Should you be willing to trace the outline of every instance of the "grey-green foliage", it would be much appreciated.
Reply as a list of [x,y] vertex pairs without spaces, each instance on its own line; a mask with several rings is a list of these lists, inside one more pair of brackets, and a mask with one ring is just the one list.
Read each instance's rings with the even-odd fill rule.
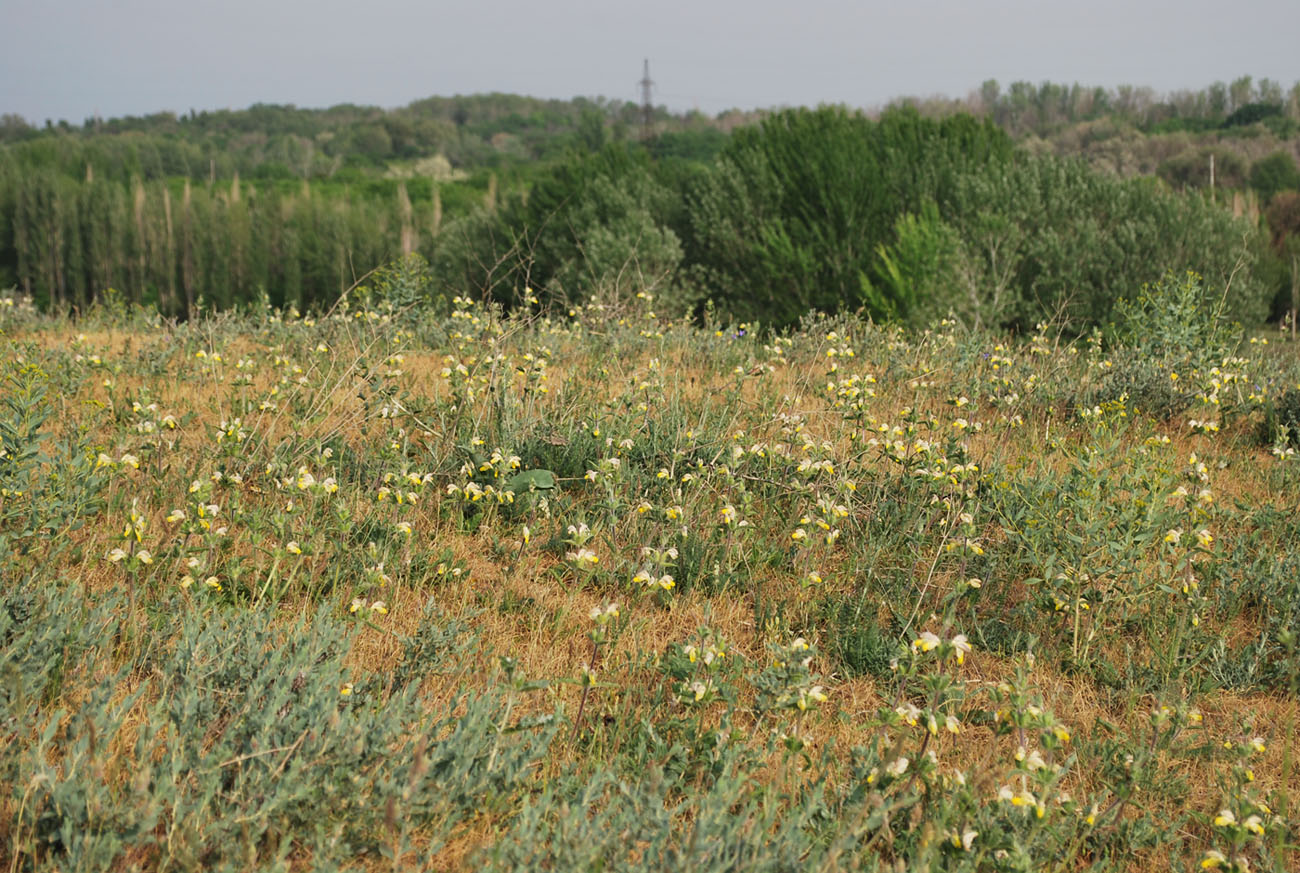
[[598,176],[587,186],[582,200],[574,204],[565,217],[569,224],[572,244],[548,284],[548,291],[575,302],[593,298],[624,300],[643,290],[653,292],[670,281],[682,259],[682,246],[673,231],[657,223],[651,203],[660,192],[647,172],[641,171],[619,180]]
[[0,471],[0,567],[4,566],[12,550],[22,552],[37,543],[56,549],[62,544],[51,536],[81,526],[83,517],[97,510],[103,477],[94,470],[94,462],[75,432],[54,439],[47,425],[55,415],[48,374],[28,358],[35,356],[35,349],[27,349],[0,365]]
[[876,614],[880,598],[861,591],[850,595],[829,596],[820,603],[821,616],[825,625],[826,649],[847,676],[871,675],[881,679],[890,676],[889,664],[897,654],[898,641],[881,627]]
[[[11,582],[0,600],[0,737],[22,737],[31,735],[46,708],[58,699],[66,676],[90,671],[112,641],[119,620],[115,611],[122,604],[112,596],[87,604],[76,591]],[[7,741],[0,744],[0,784],[18,786],[24,743]]]
[[945,221],[958,230],[969,253],[985,276],[982,293],[1003,295],[994,308],[1001,323],[1027,328],[1044,319],[1060,316],[1077,328],[1107,323],[1117,302],[1132,298],[1143,284],[1155,281],[1169,271],[1194,270],[1203,276],[1207,292],[1225,296],[1224,314],[1244,324],[1260,324],[1267,316],[1272,294],[1251,271],[1263,241],[1258,228],[1196,195],[1176,195],[1154,179],[1125,180],[1094,172],[1080,162],[1046,157],[1025,159],[962,176],[951,199],[940,204]]
[[1135,298],[1120,301],[1116,307],[1115,338],[1120,345],[1142,356],[1170,363],[1179,363],[1192,370],[1205,370],[1222,363],[1224,358],[1234,352],[1240,342],[1240,328],[1232,323],[1228,314],[1226,296],[1216,297],[1196,273],[1187,272],[1179,276],[1171,273],[1141,287]]
[[1171,273],[1142,287],[1133,301],[1119,301],[1113,332],[1112,366],[1100,383],[1085,394],[1085,405],[1124,398],[1128,405],[1161,420],[1179,414],[1191,405],[1197,385],[1190,376],[1223,365],[1238,347],[1241,329],[1226,318],[1224,298],[1210,295],[1198,275],[1187,272],[1180,277]]
[[[1229,621],[1245,612],[1259,616],[1260,628],[1257,634],[1240,640],[1216,640],[1208,670],[1217,682],[1231,688],[1300,693],[1300,554],[1290,547],[1300,535],[1300,523],[1288,509],[1282,509],[1286,520],[1279,522],[1276,507],[1262,507],[1255,512],[1264,525],[1233,543],[1230,558],[1210,568],[1217,589],[1222,592],[1218,608],[1221,620]],[[1278,530],[1280,542],[1265,534],[1270,528]]]
[[757,785],[748,769],[753,762],[735,749],[728,751],[722,774],[704,786],[679,784],[653,769],[635,782],[626,782],[610,771],[556,781],[523,807],[512,828],[500,838],[484,859],[489,870],[644,871],[775,871],[814,869],[828,847],[816,843],[815,826],[824,809],[817,788],[790,805],[776,794]]
[[356,294],[365,308],[375,307],[401,311],[410,310],[418,306],[431,311],[437,315],[444,314],[447,309],[448,296],[436,288],[428,262],[417,252],[377,268],[364,286],[356,288]]
[[[9,700],[11,725],[22,728],[2,759],[23,818],[11,827],[24,858],[57,862],[62,869],[102,869],[130,854],[157,856],[160,869],[219,869],[284,868],[290,851],[307,849],[319,869],[337,868],[367,854],[409,854],[415,827],[430,840],[420,851],[436,851],[456,823],[480,810],[506,804],[550,740],[547,722],[510,723],[511,687],[493,687],[474,696],[461,694],[429,713],[418,695],[418,682],[354,675],[345,662],[353,638],[350,627],[321,613],[285,628],[262,613],[198,613],[178,618],[172,638],[146,678],[134,680],[126,672],[99,681],[62,728],[63,713],[34,708],[42,683],[27,683]],[[408,654],[430,671],[469,652],[462,634],[451,628],[440,644],[408,644]],[[25,670],[18,647],[40,653],[31,630],[13,634],[10,618],[2,657],[6,676]],[[62,594],[42,595],[52,615],[76,615]],[[63,669],[89,670],[84,659]]]
[[[754,755],[733,744],[723,749],[717,774],[706,780],[676,780],[654,766],[632,782],[607,769],[553,781],[525,804],[508,829],[477,860],[484,870],[647,871],[693,870],[702,873],[748,873],[752,871],[951,871],[1038,871],[1064,858],[1081,869],[1115,869],[1104,837],[1087,844],[1081,816],[1058,815],[1044,828],[1033,814],[1003,802],[987,802],[987,792],[997,789],[968,771],[960,781],[914,779],[910,773],[890,774],[885,767],[905,750],[910,768],[934,766],[905,738],[850,750],[851,770],[833,784],[813,777],[791,792],[756,777]],[[845,751],[826,748],[822,754],[843,756]],[[1150,829],[1151,821],[1142,815],[1136,824]],[[970,849],[963,848],[963,834],[970,838]]]

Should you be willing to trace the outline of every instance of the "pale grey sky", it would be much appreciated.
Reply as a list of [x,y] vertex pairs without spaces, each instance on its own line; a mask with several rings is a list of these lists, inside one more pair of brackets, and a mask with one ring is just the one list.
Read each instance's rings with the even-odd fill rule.
[[425,96],[499,91],[565,99],[580,95],[637,101],[642,58],[650,58],[656,104],[704,111],[830,102],[873,107],[901,95],[964,95],[988,78],[1104,85],[1149,85],[1161,93],[1249,75],[1279,80],[1287,89],[1300,78],[1300,3],[1295,0],[1074,0],[938,0],[878,2],[839,0],[664,0],[634,4],[615,0],[543,0],[500,2],[390,0],[0,0],[0,113],[15,112],[34,122],[64,118],[78,124],[97,112],[105,117],[169,110],[241,108],[260,101],[315,107],[347,102],[395,107]]

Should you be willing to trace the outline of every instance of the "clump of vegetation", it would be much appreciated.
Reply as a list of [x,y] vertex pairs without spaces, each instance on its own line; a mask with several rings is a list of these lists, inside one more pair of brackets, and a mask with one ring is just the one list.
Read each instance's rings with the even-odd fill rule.
[[1241,335],[1241,325],[1229,321],[1225,313],[1226,294],[1214,300],[1197,274],[1189,272],[1181,277],[1167,275],[1161,281],[1143,286],[1134,301],[1122,301],[1117,308],[1117,318],[1112,328],[1112,350],[1100,383],[1081,392],[1081,401],[1086,405],[1117,402],[1126,404],[1158,420],[1170,420],[1197,405],[1213,407],[1219,405],[1219,393],[1242,377],[1236,370],[1243,359],[1238,357]]

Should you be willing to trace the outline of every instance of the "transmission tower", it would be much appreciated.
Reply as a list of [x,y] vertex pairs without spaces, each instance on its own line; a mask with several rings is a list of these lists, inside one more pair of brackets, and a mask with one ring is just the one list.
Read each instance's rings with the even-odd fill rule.
[[642,140],[648,140],[651,134],[653,119],[652,92],[653,82],[650,77],[649,60],[644,59],[643,77],[639,84],[641,88],[642,104]]

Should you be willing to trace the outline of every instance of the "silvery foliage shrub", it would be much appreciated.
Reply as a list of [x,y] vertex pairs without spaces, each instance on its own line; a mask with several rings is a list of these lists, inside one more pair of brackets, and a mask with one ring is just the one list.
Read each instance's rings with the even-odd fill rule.
[[1133,302],[1123,301],[1117,306],[1111,371],[1086,400],[1091,404],[1124,398],[1128,406],[1161,420],[1178,415],[1192,405],[1198,386],[1192,374],[1205,374],[1233,355],[1239,343],[1240,329],[1224,315],[1223,297],[1216,297],[1197,274],[1189,272],[1179,277],[1169,273],[1161,281],[1144,286]]
[[[435,852],[457,822],[510,796],[546,748],[551,735],[547,720],[508,724],[509,688],[499,686],[473,697],[462,693],[428,712],[410,668],[400,677],[356,675],[346,664],[353,629],[322,612],[284,628],[262,613],[185,613],[178,607],[171,637],[138,664],[103,676],[73,703],[59,696],[59,675],[91,676],[118,634],[121,603],[113,598],[83,610],[74,594],[48,586],[10,597],[0,625],[4,745],[0,767],[19,818],[11,825],[20,858],[69,870],[105,869],[130,857],[152,857],[162,869],[284,869],[291,852],[307,852],[318,869],[332,869],[368,855],[403,855],[411,851],[410,831],[421,828],[421,852]],[[405,647],[424,676],[467,654],[468,643],[454,630],[428,631]]]

